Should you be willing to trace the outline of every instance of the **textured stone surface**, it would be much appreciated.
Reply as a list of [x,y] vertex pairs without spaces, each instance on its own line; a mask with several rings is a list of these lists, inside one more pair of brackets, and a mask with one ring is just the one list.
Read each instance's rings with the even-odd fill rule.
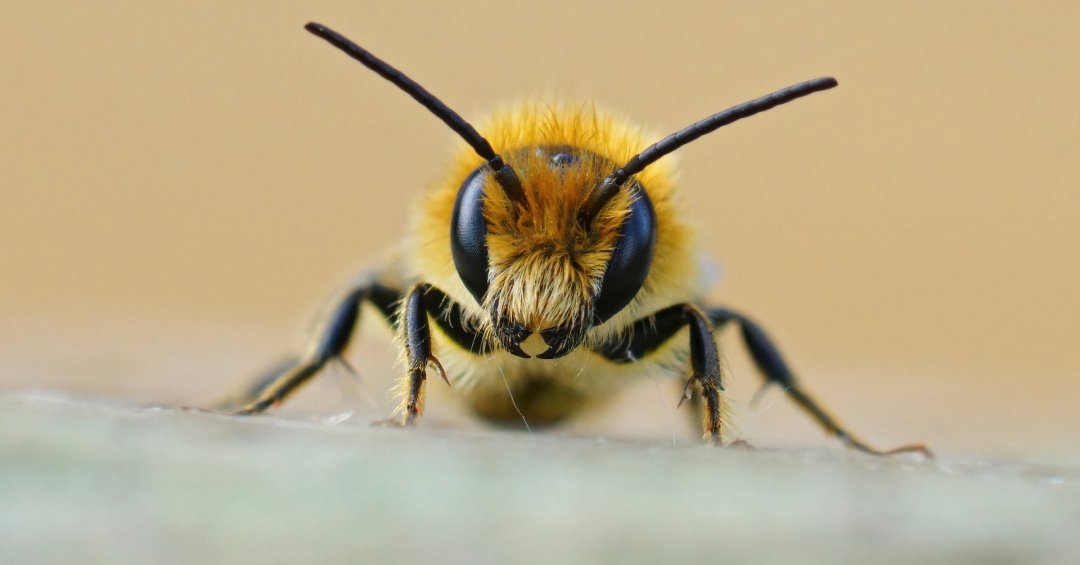
[[1080,472],[1076,468],[904,458],[876,459],[838,450],[743,450],[527,434],[375,428],[351,421],[339,424],[274,417],[240,419],[192,411],[143,407],[67,397],[22,394],[0,398],[0,563],[50,562],[401,562],[666,562],[993,563],[1071,563],[1080,552]]

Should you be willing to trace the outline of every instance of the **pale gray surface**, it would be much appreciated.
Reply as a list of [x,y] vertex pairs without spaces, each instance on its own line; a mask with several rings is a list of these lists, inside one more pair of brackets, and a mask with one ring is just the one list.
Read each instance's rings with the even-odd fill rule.
[[842,451],[738,450],[521,434],[376,428],[352,422],[336,425],[278,418],[239,419],[210,414],[26,394],[0,398],[0,563],[295,562],[598,562],[869,563],[1073,563],[1080,554],[1080,471],[1072,469],[1005,463],[922,462],[915,458],[874,459]]

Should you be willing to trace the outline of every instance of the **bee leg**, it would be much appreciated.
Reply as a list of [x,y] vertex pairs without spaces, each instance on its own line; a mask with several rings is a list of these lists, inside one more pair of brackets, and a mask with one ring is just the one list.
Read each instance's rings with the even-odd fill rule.
[[278,364],[256,382],[241,402],[227,402],[224,408],[238,415],[258,414],[279,403],[306,383],[329,363],[336,360],[344,363],[343,355],[352,337],[359,319],[359,309],[364,300],[368,300],[381,310],[385,317],[393,323],[392,306],[399,296],[398,292],[374,283],[353,289],[340,300],[322,324],[322,330],[304,355]]
[[693,408],[701,407],[705,438],[711,443],[721,443],[725,416],[720,357],[714,335],[713,322],[699,307],[689,304],[675,304],[633,323],[627,339],[597,346],[592,350],[613,363],[622,364],[634,363],[660,348],[685,327],[689,326],[691,374],[683,389],[679,405],[689,401]]
[[764,330],[756,323],[744,315],[725,308],[712,308],[706,311],[718,330],[729,322],[734,321],[740,325],[742,338],[757,368],[762,372],[767,384],[776,384],[782,387],[790,398],[805,411],[828,433],[835,436],[850,448],[874,455],[887,455],[904,452],[916,452],[932,458],[930,450],[922,444],[910,444],[887,450],[879,450],[864,442],[843,426],[798,384],[793,373],[777,348]]
[[248,405],[258,398],[276,382],[302,362],[299,357],[293,356],[284,358],[279,361],[266,370],[247,387],[244,391],[228,397],[216,403],[216,410],[236,414],[242,408]]
[[403,323],[403,334],[406,353],[407,371],[402,383],[405,393],[402,406],[405,416],[405,424],[410,425],[422,414],[425,400],[426,377],[428,365],[433,365],[447,385],[451,385],[442,366],[432,353],[432,347],[429,327],[428,312],[425,307],[424,300],[428,286],[424,284],[417,284],[406,295],[401,306],[401,315]]
[[685,305],[682,310],[685,322],[690,326],[690,356],[692,373],[686,385],[680,404],[694,395],[692,386],[695,381],[700,385],[700,392],[703,403],[703,418],[704,436],[711,443],[720,444],[722,440],[721,433],[724,419],[723,386],[721,378],[721,363],[710,320],[697,306]]

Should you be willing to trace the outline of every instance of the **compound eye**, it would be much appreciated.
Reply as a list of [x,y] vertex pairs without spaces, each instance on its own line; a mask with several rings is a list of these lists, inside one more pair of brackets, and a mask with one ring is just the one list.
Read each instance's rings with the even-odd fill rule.
[[487,227],[483,212],[483,193],[487,178],[486,168],[481,167],[470,174],[460,188],[455,202],[451,224],[451,250],[456,269],[463,283],[480,305],[488,288],[488,251],[486,243]]
[[603,277],[601,290],[595,304],[595,324],[603,323],[627,306],[641,288],[649,272],[656,245],[656,224],[654,208],[650,200],[640,185],[632,184],[627,186],[633,196],[630,213],[625,220]]

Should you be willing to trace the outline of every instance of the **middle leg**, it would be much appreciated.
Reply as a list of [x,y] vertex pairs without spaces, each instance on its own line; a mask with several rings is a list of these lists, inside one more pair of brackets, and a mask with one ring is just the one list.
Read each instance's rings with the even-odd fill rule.
[[833,435],[849,447],[872,455],[887,455],[904,452],[916,452],[932,458],[932,452],[923,444],[910,444],[886,450],[880,450],[866,443],[844,426],[801,386],[779,350],[762,327],[745,315],[726,308],[717,308],[708,309],[708,314],[718,329],[733,321],[739,324],[743,340],[755,364],[764,377],[767,384],[776,384],[783,388],[787,395],[829,434]]
[[257,380],[239,400],[226,402],[223,408],[239,415],[259,414],[280,403],[307,383],[333,361],[340,363],[351,371],[343,357],[359,322],[361,305],[366,301],[375,305],[392,325],[396,325],[396,309],[401,292],[376,284],[366,284],[351,289],[338,300],[328,316],[319,323],[320,330],[303,355],[290,358],[274,367]]

